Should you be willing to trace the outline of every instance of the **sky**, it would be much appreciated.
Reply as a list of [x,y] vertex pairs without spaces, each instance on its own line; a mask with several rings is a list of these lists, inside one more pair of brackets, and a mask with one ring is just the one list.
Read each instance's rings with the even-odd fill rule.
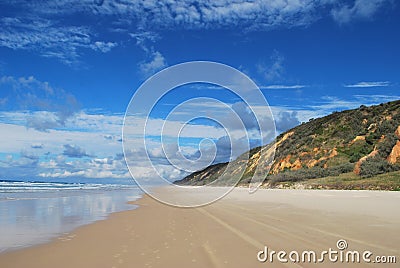
[[[393,0],[296,0],[246,1],[220,0],[208,1],[174,0],[163,1],[107,0],[79,0],[37,1],[9,0],[0,3],[0,179],[12,179],[25,178],[68,181],[76,178],[115,181],[128,181],[132,178],[151,178],[156,172],[169,180],[180,179],[190,171],[173,165],[183,154],[188,160],[210,155],[190,168],[199,170],[211,163],[227,161],[236,157],[249,147],[254,147],[303,122],[338,111],[400,99],[400,36],[398,32],[400,24],[400,11],[398,2]],[[256,83],[269,105],[260,103],[250,107],[224,87],[207,84],[192,84],[179,87],[165,95],[154,108],[149,118],[135,117],[139,125],[147,119],[149,126],[144,150],[140,129],[131,126],[132,142],[125,152],[135,167],[128,171],[123,154],[122,133],[124,116],[133,95],[148,78],[165,68],[191,61],[212,61],[230,66],[242,72]],[[239,116],[250,138],[246,141],[231,123],[229,129],[235,133],[230,137],[218,122],[227,117],[226,107]],[[276,131],[270,131],[267,139],[256,138],[260,128],[256,126],[251,110],[260,112],[262,120],[270,120],[268,111],[272,112]],[[181,131],[179,138],[175,132],[159,135],[161,126],[166,123]],[[211,98],[188,102],[174,117],[167,117],[180,103],[199,97]],[[193,120],[188,124],[182,114],[188,115],[201,114],[211,118]],[[142,93],[145,99],[154,97],[155,91],[149,89]],[[147,155],[156,168],[145,165]],[[239,147],[235,154],[231,153],[232,142]]]

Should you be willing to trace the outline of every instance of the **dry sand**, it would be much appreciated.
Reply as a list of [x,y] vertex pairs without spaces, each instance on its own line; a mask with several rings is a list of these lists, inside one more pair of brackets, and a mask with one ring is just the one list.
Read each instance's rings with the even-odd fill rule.
[[[134,203],[139,205],[138,209],[113,214],[107,219],[82,227],[71,233],[46,244],[6,253],[0,254],[0,267],[4,268],[89,267],[168,267],[290,267],[399,267],[400,259],[400,192],[352,191],[260,190],[250,195],[247,190],[238,188],[221,200],[208,206],[192,209],[176,208],[159,203],[147,195]],[[347,250],[371,251],[375,255],[396,256],[397,264],[360,263],[354,265],[330,262],[327,257],[324,263],[281,263],[275,259],[271,262],[260,263],[257,259],[257,253],[266,246],[271,250],[299,251],[312,250],[319,253],[330,248],[337,251],[336,242],[340,239],[345,239],[348,244]]]

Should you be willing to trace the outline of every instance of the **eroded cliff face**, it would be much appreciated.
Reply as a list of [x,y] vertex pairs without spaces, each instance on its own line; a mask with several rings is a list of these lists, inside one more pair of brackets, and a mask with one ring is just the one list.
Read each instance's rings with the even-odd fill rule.
[[396,128],[395,134],[398,139],[395,146],[392,149],[390,154],[387,159],[389,163],[394,164],[400,163],[400,125]]
[[[361,175],[363,165],[367,165],[373,161],[385,161],[391,165],[400,164],[400,101],[368,107],[363,106],[357,109],[334,113],[325,117],[311,120],[296,127],[278,136],[273,143],[262,147],[253,149],[249,152],[250,156],[249,160],[240,157],[231,163],[231,171],[232,175],[244,173],[242,183],[248,182],[248,177],[252,176],[261,163],[262,168],[257,171],[265,174],[256,174],[266,177],[288,172],[303,171],[312,172],[319,171],[315,176],[319,176],[322,170],[328,170],[333,169],[345,172],[353,172]],[[193,182],[200,184],[217,176],[226,168],[226,164],[220,164],[216,166],[212,166],[188,176],[180,183]],[[372,161],[365,161],[371,158]],[[248,162],[243,165],[244,161]]]
[[300,153],[299,156],[294,157],[294,156],[290,154],[278,161],[275,161],[272,168],[270,172],[272,174],[277,174],[280,172],[287,170],[298,170],[304,167],[311,168],[324,161],[323,167],[327,169],[328,165],[325,161],[333,158],[338,155],[336,147],[330,150],[326,149],[321,149],[316,147],[310,152],[305,151]]
[[400,162],[400,142],[399,140],[395,143],[397,144],[393,147],[391,152],[387,159],[390,164],[395,164]]
[[395,134],[400,140],[400,125],[399,125],[396,130],[395,133]]
[[369,158],[371,158],[377,155],[378,154],[378,150],[375,148],[371,153],[359,159],[356,163],[353,171],[355,174],[360,175],[361,169],[361,165]]

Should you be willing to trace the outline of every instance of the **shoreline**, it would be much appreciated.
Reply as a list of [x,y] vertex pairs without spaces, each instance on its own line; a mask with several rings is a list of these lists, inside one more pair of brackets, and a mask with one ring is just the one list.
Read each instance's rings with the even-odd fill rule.
[[[175,267],[265,267],[266,263],[257,262],[257,252],[267,245],[272,249],[301,250],[313,249],[320,250],[335,247],[337,239],[345,239],[351,249],[370,250],[378,254],[395,255],[400,262],[400,239],[392,235],[400,232],[400,209],[396,207],[400,199],[400,193],[381,191],[353,191],[260,189],[255,193],[248,196],[246,188],[236,188],[222,199],[213,204],[198,208],[178,208],[165,205],[154,200],[146,194],[129,204],[138,205],[136,209],[112,213],[105,219],[79,227],[66,235],[56,238],[50,242],[26,248],[0,253],[0,267],[7,267]],[[273,267],[299,267],[293,264],[268,263]],[[333,263],[321,263],[321,267],[331,267]]]
[[37,191],[1,193],[6,198],[0,201],[0,253],[13,251],[31,247],[37,245],[48,243],[61,236],[73,232],[78,228],[105,219],[111,214],[115,212],[135,209],[135,207],[126,202],[135,200],[141,196],[139,192],[136,188],[124,189],[113,187],[112,191],[105,189],[71,189],[60,191]]
[[[133,201],[129,201],[125,203],[128,206],[132,206],[131,208],[127,208],[123,210],[109,213],[105,215],[100,218],[94,219],[85,223],[79,225],[75,227],[68,231],[65,231],[54,234],[43,240],[32,243],[34,244],[27,245],[23,245],[16,247],[11,248],[0,251],[0,255],[5,254],[12,252],[19,251],[44,245],[53,243],[58,240],[67,240],[71,237],[74,237],[74,232],[78,231],[80,228],[94,224],[95,224],[100,221],[104,221],[109,219],[111,215],[116,214],[127,211],[132,211],[138,208],[139,206],[133,202],[137,201],[135,200]],[[141,198],[143,197],[139,197],[139,199]]]

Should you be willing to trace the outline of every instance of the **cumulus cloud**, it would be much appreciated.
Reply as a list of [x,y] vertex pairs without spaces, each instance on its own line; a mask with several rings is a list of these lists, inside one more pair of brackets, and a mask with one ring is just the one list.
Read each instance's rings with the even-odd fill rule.
[[36,129],[42,131],[46,131],[50,129],[64,126],[67,120],[79,110],[79,104],[75,97],[64,90],[59,88],[53,87],[47,82],[43,82],[32,76],[28,77],[22,77],[4,76],[0,78],[0,89],[2,89],[8,101],[2,107],[9,110],[14,110],[19,109],[31,111],[26,118],[26,123],[27,127]]
[[[4,178],[25,177],[33,178],[42,177],[54,177],[63,178],[76,177],[99,178],[129,178],[129,174],[124,160],[121,156],[122,151],[121,143],[114,140],[104,140],[105,133],[110,133],[113,137],[117,137],[120,133],[120,128],[114,127],[99,129],[97,125],[91,130],[88,125],[85,129],[79,131],[63,130],[51,130],[43,132],[20,125],[0,122],[0,139],[9,141],[2,144],[2,153],[5,154],[0,156],[0,176]],[[8,118],[20,117],[26,115],[19,112],[0,112],[0,121],[4,120],[9,122]],[[103,118],[106,122],[114,122],[113,116],[107,119],[107,115],[98,115],[97,119]],[[93,122],[94,118],[88,117],[88,123]],[[101,157],[96,157],[89,152],[94,152]],[[60,147],[60,143],[66,145]],[[115,124],[120,124],[116,120]],[[98,125],[102,125],[101,121]]]
[[[123,115],[89,115],[82,112],[78,113],[67,122],[67,129],[53,129],[43,132],[16,124],[21,123],[19,118],[12,124],[9,119],[27,116],[24,112],[18,111],[14,112],[0,112],[0,139],[10,141],[2,145],[2,153],[11,155],[8,161],[5,156],[0,156],[0,175],[14,176],[16,174],[33,178],[38,176],[60,178],[84,177],[91,178],[130,178],[122,152],[121,142],[119,141]],[[185,171],[171,167],[165,153],[160,151],[161,146],[159,141],[150,139],[146,142],[148,151],[135,149],[142,143],[141,134],[132,141],[132,149],[125,151],[128,159],[134,162],[137,167],[135,171],[136,176],[147,176],[146,179],[151,179],[155,171],[146,165],[147,155],[148,154],[157,171],[172,181],[186,175]],[[195,130],[187,135],[194,133],[200,137],[209,134],[213,137],[220,137],[224,132],[209,126],[194,126]],[[172,145],[164,147],[174,159],[178,159],[178,149],[190,155],[195,151],[190,144],[179,147]],[[162,119],[150,119],[150,135],[158,135],[157,126],[164,124]],[[176,122],[176,125],[182,126],[183,122]],[[166,134],[169,139],[172,132]],[[68,127],[73,124],[76,129]],[[60,147],[60,143],[65,145]],[[12,155],[17,155],[13,159]]]
[[[218,163],[230,161],[237,158],[239,156],[245,152],[252,147],[251,141],[250,141],[244,137],[238,138],[231,137],[227,136],[222,136],[224,137],[219,138],[216,143],[217,151],[216,157],[214,161],[214,163]],[[234,150],[232,145],[234,144],[235,148]]]
[[166,61],[164,57],[160,52],[156,51],[152,53],[151,54],[149,61],[141,62],[138,66],[141,73],[146,76],[149,76],[167,66],[167,65]]
[[127,168],[124,162],[120,159],[118,160],[112,157],[98,158],[92,158],[87,161],[81,161],[77,160],[68,162],[66,162],[65,158],[58,156],[57,160],[53,160],[48,162],[43,162],[39,164],[40,171],[38,174],[39,177],[64,178],[67,179],[73,177],[77,178],[82,177],[94,179],[100,178],[115,179],[130,179],[131,177]]
[[22,150],[20,156],[23,158],[25,158],[36,161],[40,158],[37,155],[33,154],[30,153],[24,150]]
[[62,123],[56,114],[51,112],[43,111],[39,111],[41,112],[36,112],[31,115],[27,116],[26,123],[27,128],[32,128],[44,132],[61,126],[63,124]]
[[242,124],[238,124],[240,125],[233,126],[233,128],[239,129],[243,126],[247,129],[251,129],[258,128],[258,123],[256,118],[254,114],[247,105],[243,102],[237,102],[232,105],[232,110],[238,115],[241,120]]
[[36,170],[39,162],[37,158],[33,155],[30,155],[24,152],[21,152],[20,156],[15,158],[11,155],[8,155],[5,160],[0,160],[0,176],[3,178],[13,178],[18,177],[16,178],[28,177],[32,178],[32,170]]
[[[64,178],[76,177],[95,178],[130,178],[121,149],[121,145],[119,141],[123,115],[119,114],[87,114],[83,111],[77,113],[66,122],[67,129],[52,129],[42,132],[16,124],[26,117],[26,112],[0,112],[0,140],[7,140],[2,146],[2,154],[0,158],[0,176],[7,174],[11,176],[16,174],[33,178],[38,176]],[[136,150],[143,141],[139,138],[133,140],[131,150],[126,151],[127,159],[136,165],[134,172],[135,176],[151,179],[157,171],[170,180],[178,179],[186,174],[184,170],[171,166],[166,158],[166,154],[175,159],[179,159],[179,150],[190,160],[197,160],[202,154],[213,153],[211,146],[205,146],[200,150],[193,140],[181,147],[167,139],[170,145],[165,147],[166,153],[162,152],[160,142],[152,139],[146,140],[148,150]],[[353,100],[344,100],[326,96],[320,104],[316,101],[314,107],[301,107],[305,110],[294,111],[294,107],[271,107],[275,116],[275,123],[278,131],[284,131],[296,125],[301,121],[306,121],[311,117],[315,117],[329,113],[333,110],[352,108],[357,107],[361,104],[369,104],[398,99],[400,96],[388,96],[380,95],[370,96],[356,95]],[[231,156],[231,144],[235,144],[240,149],[235,152],[245,152],[249,144],[248,140],[239,135],[233,135],[229,138],[223,130],[210,125],[192,125],[188,132],[182,132],[184,138],[201,138],[208,137],[215,142],[217,151],[214,163],[229,161],[230,157],[235,158],[237,154]],[[244,122],[249,129],[249,133],[257,127],[248,107],[242,103],[234,103],[232,108]],[[209,106],[205,103],[196,103],[196,110],[206,107],[213,116],[226,116],[226,110],[217,105]],[[165,120],[149,118],[149,135],[159,135],[159,128]],[[258,106],[251,108],[262,114],[266,112],[267,107]],[[156,170],[144,163],[148,155],[154,163]],[[177,121],[172,124],[173,128],[180,129],[184,126],[184,122]],[[167,130],[166,138],[175,138],[176,131]],[[142,132],[133,126],[133,136],[141,137]],[[199,161],[195,167],[203,167],[208,163]],[[250,139],[250,147],[261,144],[255,143]],[[51,114],[41,116],[52,118]],[[260,120],[272,120],[266,117]]]
[[232,109],[240,119],[241,123],[236,120],[228,121],[227,127],[231,130],[242,130],[237,133],[233,132],[235,138],[242,138],[247,135],[251,138],[257,139],[261,139],[260,135],[264,135],[267,140],[269,135],[273,135],[273,130],[275,126],[273,121],[272,114],[269,109],[271,107],[261,106],[254,106],[250,107],[243,102],[237,102],[232,105]]
[[[120,129],[115,133],[111,130],[104,129],[101,131],[96,128],[80,131],[52,130],[45,132],[40,132],[36,130],[13,124],[0,123],[0,139],[9,141],[2,144],[2,151],[3,155],[0,156],[0,176],[3,178],[28,177],[32,179],[39,177],[67,178],[74,177],[99,178],[130,178],[123,156],[120,142],[112,140],[104,140],[104,133],[112,133],[109,135],[118,136]],[[101,156],[97,157],[87,152],[95,152]],[[19,112],[15,112],[17,118]],[[0,119],[4,115],[0,113]],[[5,116],[12,116],[11,113]],[[66,145],[61,147],[60,144]]]
[[281,112],[276,116],[275,117],[275,122],[276,128],[278,132],[283,132],[296,126],[300,124],[300,121],[299,121],[297,112],[295,111],[290,112],[284,111],[285,112]]
[[91,156],[87,154],[85,150],[76,145],[65,144],[64,147],[63,155],[64,155],[68,157],[76,158],[80,158],[88,156]]

